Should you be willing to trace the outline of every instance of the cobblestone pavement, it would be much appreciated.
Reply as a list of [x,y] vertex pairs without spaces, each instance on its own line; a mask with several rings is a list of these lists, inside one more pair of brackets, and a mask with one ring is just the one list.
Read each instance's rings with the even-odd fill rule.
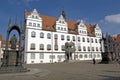
[[26,73],[6,74],[0,74],[0,80],[120,80],[120,64],[92,64],[92,62],[88,61],[82,61],[84,62],[80,61],[82,62],[66,63],[67,62],[63,63],[53,63],[45,64],[23,65],[26,67],[30,69],[31,71]]

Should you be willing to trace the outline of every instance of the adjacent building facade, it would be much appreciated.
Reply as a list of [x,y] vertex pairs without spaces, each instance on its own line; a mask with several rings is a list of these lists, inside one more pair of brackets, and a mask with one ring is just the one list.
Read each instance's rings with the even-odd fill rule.
[[117,61],[115,60],[120,59],[120,34],[113,36],[106,34],[107,35],[103,38],[104,42],[104,47],[105,51],[104,52],[104,56],[103,56],[105,60],[106,61],[110,62],[113,61]]
[[64,11],[63,10],[59,18],[57,18],[40,14],[38,13],[36,9],[35,9],[31,12],[25,12],[25,40],[24,57],[24,61],[26,64],[37,63],[47,63],[62,62],[66,59],[64,47],[66,42],[73,42],[75,45],[76,50],[75,53],[72,54],[72,59],[75,60],[92,60],[93,58],[97,59],[101,59],[102,46],[101,42],[102,36],[102,32],[98,24],[94,25],[89,24],[85,24],[82,19],[78,22],[73,21],[69,20],[66,19],[66,15]]

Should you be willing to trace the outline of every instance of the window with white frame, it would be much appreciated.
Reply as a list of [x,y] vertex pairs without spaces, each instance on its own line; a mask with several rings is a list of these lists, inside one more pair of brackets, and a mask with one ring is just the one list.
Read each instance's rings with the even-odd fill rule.
[[64,31],[66,31],[66,28],[64,28]]
[[70,36],[67,36],[67,40],[70,41]]
[[49,43],[47,46],[47,50],[51,50],[51,45]]
[[83,42],[85,42],[85,38],[84,37],[82,38]]
[[61,27],[62,32],[63,31],[63,27]]
[[47,35],[47,39],[51,39],[51,34],[49,32]]
[[29,22],[29,26],[32,26],[32,24],[33,23]]
[[80,42],[80,37],[78,37],[78,41]]
[[33,23],[33,27],[36,27],[36,23]]
[[61,47],[62,51],[65,51],[65,45],[62,45]]
[[33,43],[31,43],[30,48],[30,50],[35,50],[35,44]]
[[49,55],[49,59],[55,59],[55,55]]
[[64,40],[64,35],[61,35],[61,40]]
[[78,46],[78,51],[81,51],[81,46]]
[[54,45],[54,50],[58,51],[56,50],[58,50],[58,45]]
[[31,59],[35,59],[35,53],[31,53]]
[[90,42],[89,38],[87,38],[87,42]]
[[37,27],[40,27],[40,24],[37,24]]
[[60,27],[58,27],[58,30],[60,30]]
[[91,38],[91,42],[93,43],[93,38]]
[[83,57],[82,53],[80,56],[79,54],[79,58],[83,58]]
[[84,56],[86,59],[88,57],[86,53]]
[[42,31],[40,34],[40,38],[44,38],[44,33]]
[[44,53],[39,53],[39,59],[44,59]]
[[75,36],[71,37],[73,38],[73,41],[75,41]]
[[83,47],[83,51],[86,51],[86,47],[84,45]]
[[54,34],[54,38],[57,39],[58,39],[58,35],[56,34]]
[[94,47],[92,47],[92,51],[94,51]]
[[31,37],[36,37],[36,32],[32,31],[31,33]]
[[97,39],[95,39],[96,44],[97,43]]
[[98,47],[96,47],[96,51],[98,51]]
[[90,47],[88,45],[88,51],[90,51]]
[[44,44],[40,44],[40,50],[44,50]]

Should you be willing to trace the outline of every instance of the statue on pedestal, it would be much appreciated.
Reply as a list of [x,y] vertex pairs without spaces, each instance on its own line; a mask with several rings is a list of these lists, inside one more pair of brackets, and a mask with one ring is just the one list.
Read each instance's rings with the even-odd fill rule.
[[10,40],[11,48],[12,49],[16,49],[16,45],[17,39],[15,33]]

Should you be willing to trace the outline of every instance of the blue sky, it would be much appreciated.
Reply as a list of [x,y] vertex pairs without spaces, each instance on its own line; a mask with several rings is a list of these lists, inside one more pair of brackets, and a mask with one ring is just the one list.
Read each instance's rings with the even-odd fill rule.
[[17,16],[17,22],[19,25],[20,21],[23,21],[24,19],[24,10],[31,11],[35,8],[37,9],[40,14],[42,14],[50,16],[57,17],[57,19],[60,15],[62,10],[64,10],[66,14],[67,19],[74,21],[79,21],[77,20],[82,19],[85,23],[90,24],[94,24],[98,23],[104,34],[108,33],[112,35],[119,34],[120,32],[120,0],[4,0],[0,2],[0,34],[2,34],[4,39],[5,39],[8,23],[9,18],[12,18],[12,23],[16,22],[15,21],[15,17]]

